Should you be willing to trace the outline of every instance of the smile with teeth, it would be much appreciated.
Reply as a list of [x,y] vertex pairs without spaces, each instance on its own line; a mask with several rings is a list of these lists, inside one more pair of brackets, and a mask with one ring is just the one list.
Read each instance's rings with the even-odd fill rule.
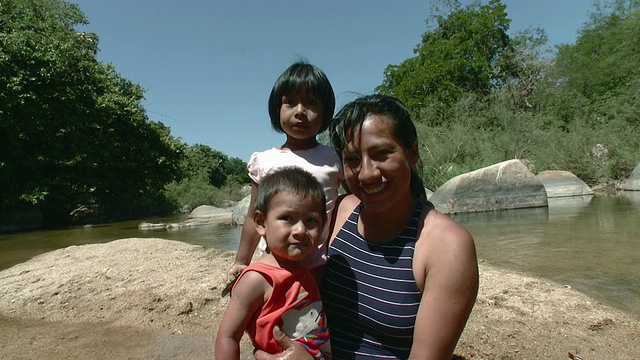
[[385,184],[384,183],[380,183],[379,185],[374,187],[372,186],[365,187],[361,185],[362,188],[364,192],[371,195],[379,192],[383,190],[385,186]]

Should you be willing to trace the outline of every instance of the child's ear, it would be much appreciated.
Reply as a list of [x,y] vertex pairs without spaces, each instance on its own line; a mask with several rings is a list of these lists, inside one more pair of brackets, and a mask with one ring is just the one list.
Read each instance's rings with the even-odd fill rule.
[[261,211],[257,210],[254,213],[254,222],[257,233],[261,236],[265,236],[266,232],[265,218],[264,214]]

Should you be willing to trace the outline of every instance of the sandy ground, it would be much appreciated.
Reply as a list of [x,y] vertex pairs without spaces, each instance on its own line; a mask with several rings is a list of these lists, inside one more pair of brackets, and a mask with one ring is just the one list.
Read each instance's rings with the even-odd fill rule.
[[[233,253],[161,239],[124,239],[105,244],[75,246],[50,252],[0,272],[0,359],[213,359],[213,340],[228,299],[220,296],[226,273],[233,259]],[[455,352],[457,359],[640,359],[640,322],[637,317],[603,305],[566,286],[489,266],[480,262],[481,286],[476,306]],[[243,344],[243,359],[252,359],[250,345],[246,340]]]

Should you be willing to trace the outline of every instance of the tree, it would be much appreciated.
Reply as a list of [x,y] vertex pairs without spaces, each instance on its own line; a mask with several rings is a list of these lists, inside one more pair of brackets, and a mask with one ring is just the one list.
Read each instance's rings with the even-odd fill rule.
[[596,111],[609,99],[621,96],[637,105],[638,82],[640,78],[640,52],[637,47],[640,42],[640,2],[636,0],[620,0],[604,4],[599,4],[596,9],[591,15],[591,20],[581,30],[575,44],[564,44],[558,48],[557,68],[562,84],[568,89],[576,92],[593,102]]
[[113,66],[97,61],[98,37],[94,34],[75,31],[74,26],[89,23],[77,5],[58,0],[8,0],[0,2],[0,136],[3,140],[0,149],[0,210],[15,208],[27,203],[39,205],[49,223],[63,223],[70,220],[70,214],[79,207],[90,207],[102,216],[111,218],[135,216],[163,206],[162,192],[165,184],[179,176],[180,147],[164,125],[150,122],[141,103],[145,92],[140,86],[120,76]]
[[236,157],[230,157],[225,166],[225,171],[227,175],[227,184],[233,183],[240,184],[248,184],[250,181],[248,174],[247,168],[247,164],[241,159]]
[[206,145],[200,144],[196,144],[187,147],[182,166],[186,178],[205,177],[213,187],[219,188],[229,183],[229,181],[234,181],[239,184],[243,184],[248,182],[247,168],[245,162],[238,158],[230,158],[225,154]]
[[503,82],[503,73],[497,71],[497,63],[502,54],[510,50],[512,45],[507,34],[510,22],[505,13],[506,6],[498,0],[492,0],[486,5],[481,5],[477,1],[463,9],[457,0],[450,3],[451,11],[447,16],[433,15],[431,21],[433,28],[422,35],[422,41],[414,50],[416,56],[406,60],[399,65],[390,65],[385,69],[383,82],[376,91],[397,97],[411,110],[416,111],[431,101],[438,101],[446,105],[456,103],[466,91],[486,96],[495,86]]
[[511,101],[512,106],[516,109],[527,111],[533,110],[537,104],[531,100],[535,92],[546,77],[553,63],[551,59],[545,56],[546,46],[548,39],[542,28],[536,27],[517,32],[511,39],[512,46],[497,60],[497,72],[501,74],[501,84],[498,89],[507,92]]

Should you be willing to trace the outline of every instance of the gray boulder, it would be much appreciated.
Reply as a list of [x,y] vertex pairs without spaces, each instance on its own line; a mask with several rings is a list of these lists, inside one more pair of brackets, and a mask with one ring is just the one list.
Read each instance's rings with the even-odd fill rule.
[[640,191],[622,191],[621,190],[620,195],[629,201],[629,203],[634,205],[636,206],[640,206]]
[[522,161],[516,159],[503,162],[460,175],[453,178],[437,189],[429,199],[435,206],[438,211],[449,214],[454,213],[492,211],[523,208],[546,207],[548,203],[546,191],[542,183],[529,170]]
[[640,191],[640,164],[638,164],[635,168],[630,175],[628,179],[621,184],[621,188],[624,190],[633,191]]
[[569,171],[553,170],[548,171],[543,171],[536,176],[542,183],[545,187],[548,198],[590,195],[594,194],[591,188],[579,178]]
[[202,218],[210,218],[214,217],[227,216],[230,212],[229,210],[220,208],[214,206],[206,205],[201,205],[196,208],[189,214],[189,218],[195,219]]
[[237,204],[233,210],[231,218],[231,226],[242,226],[246,217],[250,203],[251,195],[247,195]]
[[429,199],[430,199],[433,194],[433,191],[425,187],[425,192],[428,200]]

